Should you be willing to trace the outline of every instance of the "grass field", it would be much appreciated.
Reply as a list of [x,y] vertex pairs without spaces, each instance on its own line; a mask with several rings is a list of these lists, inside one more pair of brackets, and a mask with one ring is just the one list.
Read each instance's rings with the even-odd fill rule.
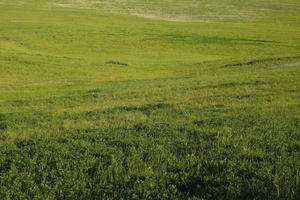
[[228,199],[295,200],[300,198],[300,3],[296,0],[249,0],[245,2],[238,0],[149,0],[0,0],[0,199],[162,199],[211,200]]

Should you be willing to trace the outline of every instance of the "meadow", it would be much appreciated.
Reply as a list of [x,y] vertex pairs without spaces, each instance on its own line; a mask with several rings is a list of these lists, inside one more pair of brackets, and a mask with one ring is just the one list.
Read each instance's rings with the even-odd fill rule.
[[0,0],[0,199],[152,199],[205,200],[220,199],[299,200],[300,193],[300,2],[296,0],[249,0],[245,2],[237,0],[155,0],[151,1],[135,0]]

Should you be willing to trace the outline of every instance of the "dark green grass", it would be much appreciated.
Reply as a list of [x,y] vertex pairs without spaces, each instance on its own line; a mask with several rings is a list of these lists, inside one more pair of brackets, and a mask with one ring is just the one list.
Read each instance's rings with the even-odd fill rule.
[[[96,122],[105,116],[113,123],[107,126],[65,129],[55,130],[60,134],[53,137],[43,137],[37,134],[25,139],[17,139],[1,148],[1,191],[2,197],[17,199],[43,199],[47,198],[62,199],[177,199],[256,199],[296,199],[299,195],[299,119],[293,118],[287,120],[284,111],[273,113],[260,113],[247,108],[231,110],[229,114],[227,109],[220,105],[196,110],[188,106],[181,109],[171,104],[148,104],[143,106],[133,107],[125,107],[73,114],[66,113],[61,115],[54,116],[48,113],[34,113],[34,116],[23,115],[21,119],[16,114],[1,117],[17,124],[26,122],[26,126],[38,126],[42,128],[50,121],[52,125],[66,120],[79,121],[83,119]],[[143,121],[120,122],[120,118],[125,116],[146,115],[148,119]],[[194,120],[184,120],[193,116]],[[164,117],[169,114],[173,119]],[[200,117],[200,113],[208,118]]]
[[[0,199],[202,199],[271,199],[284,199],[295,200],[300,198],[300,69],[300,33],[297,10],[300,4],[292,0],[288,5],[275,1],[269,6],[268,18],[251,20],[247,18],[208,19],[211,23],[173,22],[147,19],[124,15],[106,13],[100,10],[56,7],[46,1],[12,1],[0,0],[0,178]],[[249,1],[251,13],[261,13],[252,7],[268,7],[265,1]],[[174,3],[171,9],[185,13],[184,5]],[[151,12],[170,3],[165,1],[156,5],[152,4]],[[230,7],[220,13],[237,10],[240,4]],[[128,5],[135,1],[126,1]],[[217,1],[211,1],[216,7]]]

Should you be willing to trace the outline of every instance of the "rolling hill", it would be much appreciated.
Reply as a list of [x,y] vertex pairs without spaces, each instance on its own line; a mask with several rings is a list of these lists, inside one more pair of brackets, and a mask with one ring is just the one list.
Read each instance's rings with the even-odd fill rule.
[[0,0],[0,199],[7,199],[243,199],[299,199],[300,195],[300,48],[300,3],[296,0],[250,0],[246,2],[237,0],[155,0],[151,1],[133,0]]

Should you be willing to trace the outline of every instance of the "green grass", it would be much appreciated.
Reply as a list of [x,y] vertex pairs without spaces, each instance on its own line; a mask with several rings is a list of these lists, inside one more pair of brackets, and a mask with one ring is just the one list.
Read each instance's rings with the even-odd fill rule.
[[[300,50],[300,4],[296,0],[248,1],[161,1],[104,1],[0,0],[0,199],[191,199],[300,199]],[[133,14],[143,14],[144,18],[128,15]]]

